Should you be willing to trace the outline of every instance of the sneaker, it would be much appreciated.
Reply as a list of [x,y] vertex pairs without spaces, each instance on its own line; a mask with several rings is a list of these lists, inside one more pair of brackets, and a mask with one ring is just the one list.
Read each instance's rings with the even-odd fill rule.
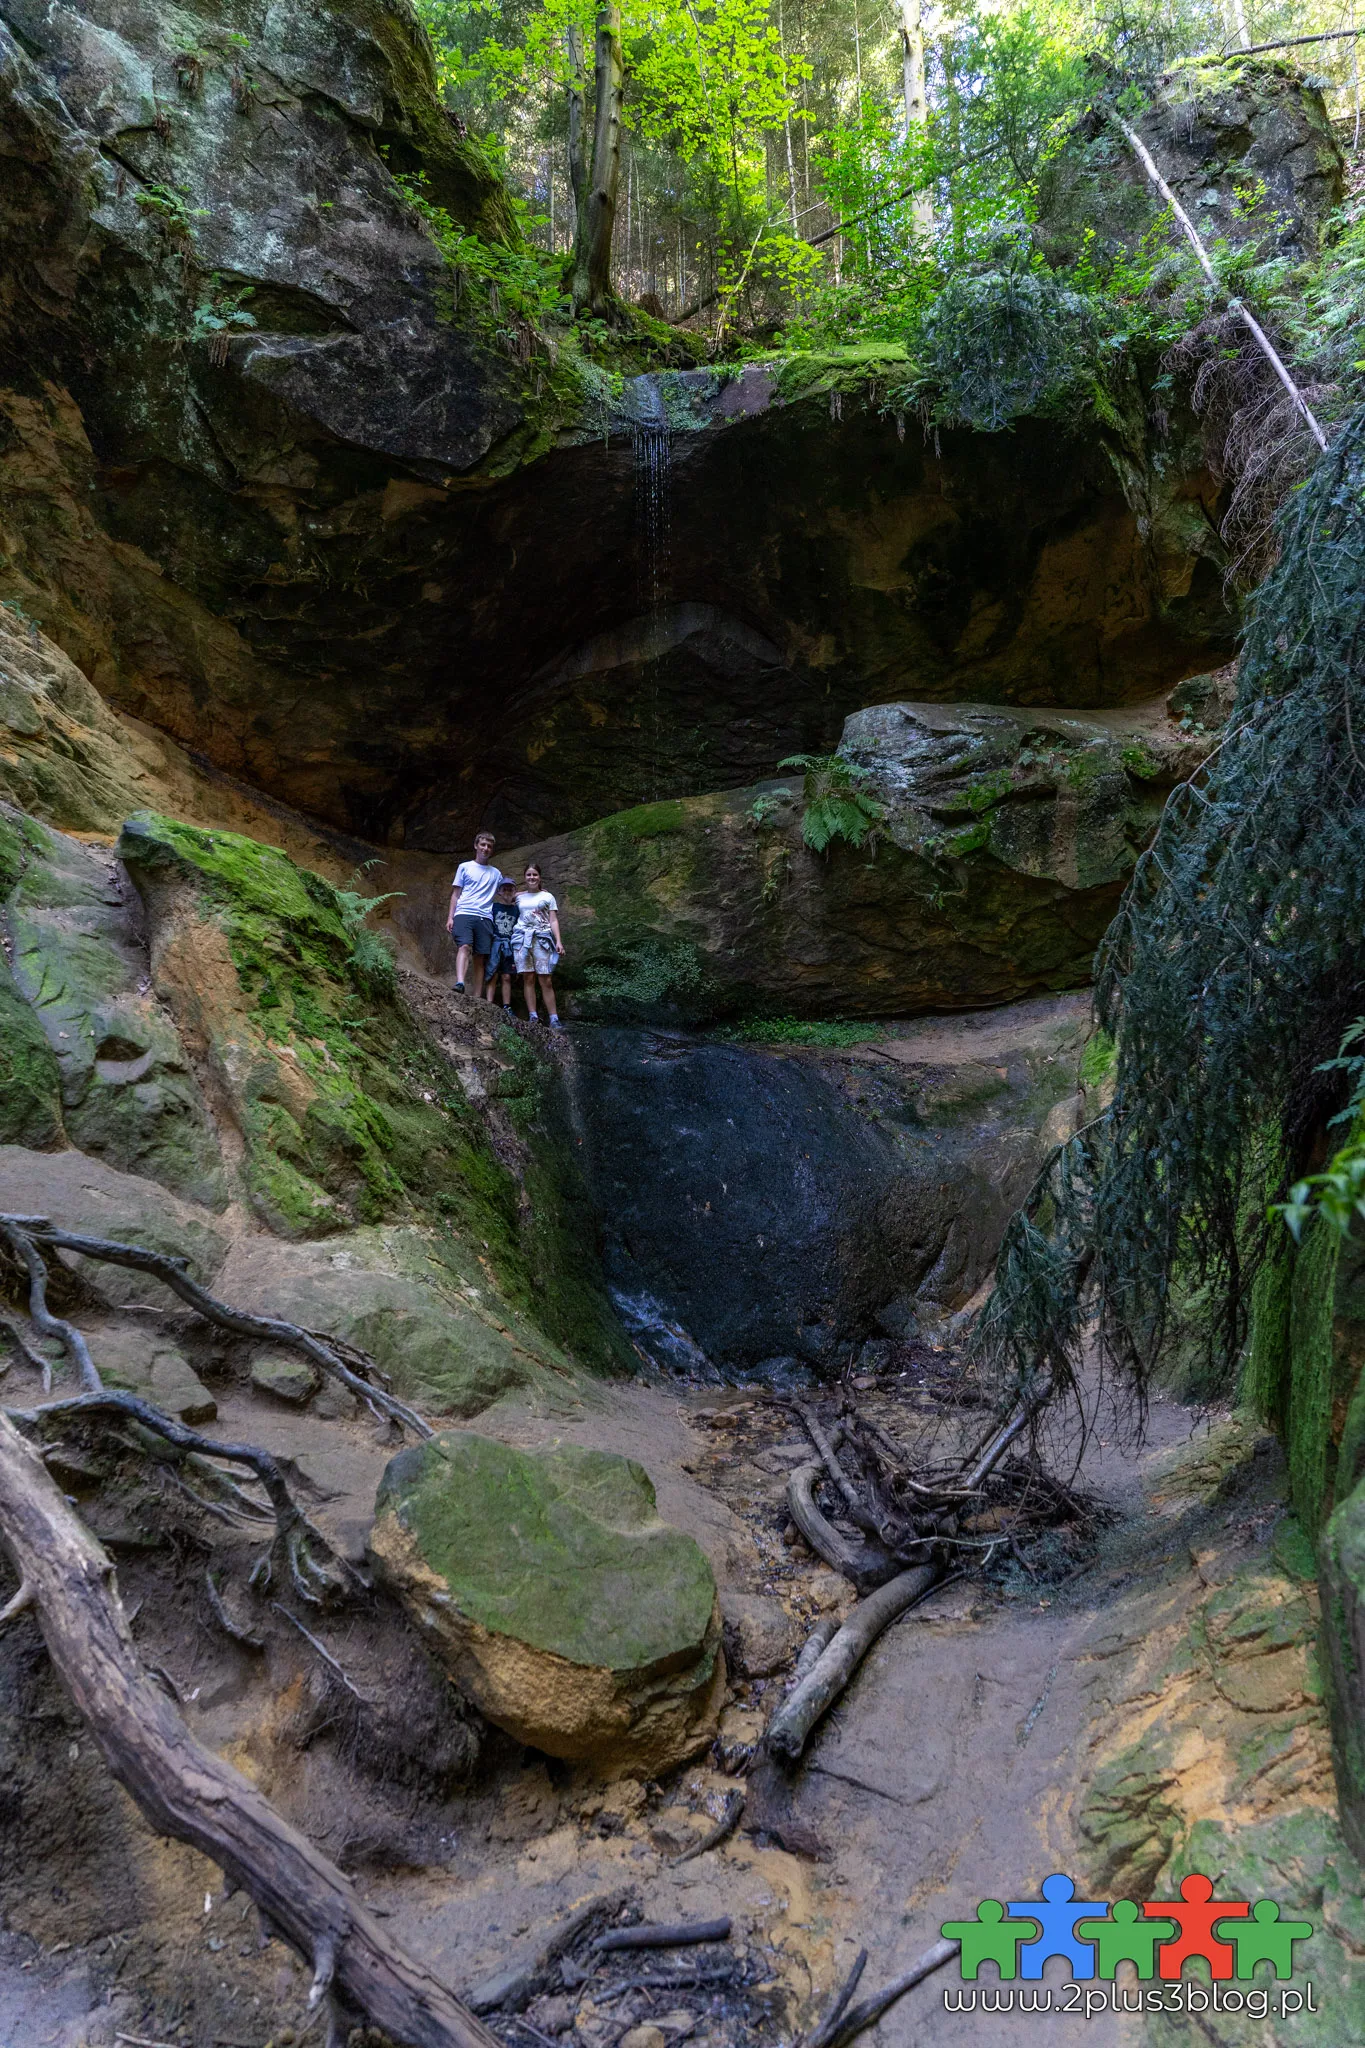
[[512,1007],[509,1003],[502,1005],[503,1013],[508,1020],[512,1020],[514,1015]]
[[465,985],[463,981],[457,981],[455,985],[455,992],[461,993],[465,993]]
[[558,1030],[562,1028],[560,1021],[557,1015],[551,1015],[549,1022],[549,1028],[553,1030]]
[[539,1021],[538,1013],[533,1010],[528,1013],[528,1024],[537,1024]]

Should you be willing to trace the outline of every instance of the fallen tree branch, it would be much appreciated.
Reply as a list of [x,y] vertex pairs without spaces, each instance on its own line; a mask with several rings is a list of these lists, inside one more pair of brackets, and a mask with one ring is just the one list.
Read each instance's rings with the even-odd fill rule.
[[501,2009],[514,2012],[549,1984],[549,1971],[598,1919],[611,1919],[631,1898],[629,1890],[621,1889],[591,1898],[537,1944],[529,1956],[509,1964],[481,1981],[466,1996],[465,2003],[479,2015]]
[[[929,1950],[909,1969],[884,1988],[849,2011],[834,2033],[820,2039],[820,2048],[844,2048],[876,2021],[904,1994],[949,1961],[961,1950],[958,1940],[942,1940]],[[814,2039],[808,2048],[817,2048]]]
[[[269,1499],[277,1530],[271,1551],[258,1563],[252,1580],[265,1587],[282,1564],[298,1596],[316,1607],[340,1590],[368,1590],[363,1580],[337,1553],[294,1501],[277,1461],[268,1453],[252,1445],[219,1443],[203,1436],[130,1393],[104,1391],[57,1400],[32,1409],[4,1409],[10,1421],[33,1427],[53,1418],[120,1416],[131,1420],[179,1450],[248,1467],[257,1477]],[[324,1563],[315,1562],[315,1552],[321,1553]]]
[[729,1915],[714,1920],[694,1923],[646,1924],[609,1930],[596,1938],[592,1945],[595,1952],[602,1954],[620,1951],[688,1946],[699,1943],[728,1940],[732,1925]]
[[826,2048],[833,2039],[839,2023],[861,1979],[868,1960],[868,1952],[865,1948],[860,1950],[846,1979],[834,1992],[820,2021],[802,2044],[800,2048]]
[[791,1763],[799,1759],[817,1722],[846,1687],[864,1657],[889,1624],[927,1595],[944,1575],[944,1565],[936,1562],[908,1570],[879,1588],[858,1604],[803,1681],[788,1695],[770,1723],[764,1739],[769,1750]]
[[865,1544],[855,1544],[841,1534],[821,1512],[815,1501],[814,1489],[823,1472],[823,1466],[813,1462],[798,1468],[788,1477],[787,1504],[792,1520],[810,1548],[828,1564],[861,1591],[884,1582],[895,1564],[884,1551]]
[[799,1685],[815,1664],[837,1632],[839,1625],[836,1617],[826,1616],[814,1624],[797,1658],[785,1690],[789,1694]]
[[184,1258],[159,1253],[148,1248],[64,1231],[41,1219],[0,1217],[0,1234],[9,1234],[17,1222],[26,1224],[33,1237],[47,1247],[150,1274],[175,1293],[207,1321],[245,1337],[276,1343],[298,1352],[326,1374],[339,1380],[379,1415],[398,1422],[423,1439],[432,1436],[432,1429],[417,1412],[376,1383],[380,1373],[372,1361],[364,1361],[377,1378],[366,1378],[346,1360],[365,1358],[354,1347],[335,1342],[283,1319],[255,1315],[218,1300],[192,1278]]
[[148,1676],[133,1647],[109,1558],[68,1506],[38,1454],[6,1417],[0,1414],[0,1534],[24,1585],[30,1586],[52,1663],[113,1773],[156,1832],[185,1842],[220,1866],[232,1886],[245,1890],[269,1923],[347,2003],[406,2048],[498,2048],[493,2036],[420,1961],[406,1953],[381,1926],[337,1867],[282,1818],[249,1780],[194,1739],[177,1710]]
[[1226,292],[1214,269],[1204,244],[1190,217],[1163,176],[1150,152],[1135,131],[1111,107],[1107,116],[1128,142],[1144,171],[1170,209],[1192,247],[1206,279],[1216,292],[1225,297],[1229,308],[1243,321],[1297,410],[1301,414],[1320,450],[1326,452],[1328,445],[1326,437],[1302,392],[1262,328],[1241,299]]
[[702,1839],[671,1860],[670,1867],[674,1868],[691,1861],[720,1845],[733,1833],[745,1811],[746,1793],[737,1787],[727,1794],[720,1819]]

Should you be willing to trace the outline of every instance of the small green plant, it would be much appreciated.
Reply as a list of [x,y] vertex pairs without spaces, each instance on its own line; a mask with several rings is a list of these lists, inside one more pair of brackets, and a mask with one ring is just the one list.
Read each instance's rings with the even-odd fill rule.
[[208,217],[208,209],[190,207],[188,188],[168,186],[162,183],[152,183],[135,194],[136,205],[153,219],[168,236],[184,240],[192,239],[195,231],[194,222]]
[[814,852],[825,853],[835,839],[842,839],[857,849],[870,839],[874,846],[877,830],[885,816],[885,808],[862,788],[867,774],[837,753],[829,756],[799,755],[786,758],[778,765],[783,769],[800,769],[803,773],[803,840]]
[[1305,1226],[1316,1214],[1340,1237],[1346,1236],[1356,1216],[1365,1216],[1365,1132],[1361,1128],[1365,1113],[1365,1050],[1359,1049],[1365,1039],[1365,1018],[1357,1019],[1344,1033],[1337,1057],[1318,1066],[1317,1072],[1343,1071],[1352,1078],[1351,1094],[1345,1107],[1328,1125],[1350,1124],[1353,1133],[1320,1173],[1296,1182],[1284,1203],[1271,1205],[1271,1213],[1280,1215],[1297,1243],[1301,1241]]
[[252,286],[229,290],[219,273],[214,273],[208,281],[206,295],[195,308],[191,320],[190,339],[208,341],[211,360],[220,365],[227,361],[228,343],[232,331],[256,328],[257,323],[253,315],[245,309],[245,302],[254,295]]
[[367,895],[357,886],[380,861],[373,859],[358,866],[349,878],[351,886],[334,892],[342,923],[350,943],[349,963],[361,984],[375,994],[391,994],[395,985],[395,961],[390,947],[365,921],[384,903],[402,897],[406,892],[394,891],[375,896]]
[[791,791],[785,790],[761,793],[754,801],[747,814],[748,822],[756,830],[765,826],[781,808],[783,803],[791,800]]
[[[423,174],[393,173],[394,183],[423,222],[452,272],[452,311],[464,291],[471,288],[480,295],[493,318],[499,322],[499,338],[511,353],[526,355],[525,329],[571,310],[561,291],[558,263],[530,245],[519,248],[487,242],[457,223],[446,209],[432,202]],[[541,224],[520,207],[519,225],[527,232]]]

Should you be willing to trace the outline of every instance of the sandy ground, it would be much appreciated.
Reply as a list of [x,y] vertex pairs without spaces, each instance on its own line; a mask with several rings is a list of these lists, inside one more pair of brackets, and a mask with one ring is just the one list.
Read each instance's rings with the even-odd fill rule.
[[[948,1585],[887,1633],[811,1745],[791,1797],[816,1854],[798,1854],[743,1833],[678,1868],[671,1859],[703,1832],[736,1779],[708,1760],[662,1788],[592,1786],[536,1761],[504,1756],[480,1789],[452,1804],[438,1850],[413,1867],[362,1874],[361,1888],[400,1935],[458,1989],[468,1987],[530,1944],[585,1897],[628,1884],[649,1919],[733,1917],[737,1944],[777,1996],[767,2042],[792,2041],[798,2020],[846,1973],[859,1947],[871,1951],[864,1991],[904,1968],[937,1939],[942,1920],[973,1915],[980,1898],[1027,1898],[1051,1871],[1082,1872],[1074,1815],[1125,1615],[1162,1576],[1194,1575],[1190,1551],[1146,1501],[1150,1479],[1208,1425],[1172,1402],[1155,1403],[1142,1449],[1094,1434],[1082,1476],[1127,1518],[1105,1553],[1061,1588],[1004,1599],[968,1579]],[[721,1590],[768,1594],[803,1625],[841,1596],[813,1560],[782,1545],[784,1474],[804,1451],[789,1412],[742,1395],[611,1385],[551,1414],[503,1403],[477,1426],[527,1447],[560,1439],[636,1456],[655,1478],[661,1513],[696,1536],[712,1560]],[[118,2036],[211,2048],[200,2023],[151,2034],[145,2000],[109,1982],[109,1948],[97,1941],[65,1952],[11,1935],[0,1941],[0,2048],[113,2048]],[[177,1883],[189,1901],[160,1967],[242,1956],[240,1990],[225,1978],[213,2048],[284,2048],[304,1977],[277,1943],[263,1957],[210,1866],[183,1858]],[[317,1489],[316,1517],[342,1548],[359,1557],[378,1477],[391,1451],[361,1422],[322,1422],[241,1393],[223,1400],[217,1427],[293,1456]],[[1071,2040],[1105,2048],[1126,2038],[1116,2018],[962,2016],[944,2011],[944,1986],[959,1986],[953,1966],[908,1995],[865,2039],[881,2048]],[[186,1708],[202,1737],[230,1750],[262,1707],[237,1688],[204,1686],[206,1651],[188,1644],[174,1676],[188,1695],[197,1673],[204,1705]],[[777,1680],[739,1685],[721,1732],[732,1742],[754,1737],[781,1691]],[[629,2006],[597,2012],[587,2003],[569,2040],[609,2045],[623,2032]],[[695,2043],[736,2044],[747,2037],[698,1997],[687,2010]],[[197,1914],[201,1885],[213,1896],[207,1922]]]

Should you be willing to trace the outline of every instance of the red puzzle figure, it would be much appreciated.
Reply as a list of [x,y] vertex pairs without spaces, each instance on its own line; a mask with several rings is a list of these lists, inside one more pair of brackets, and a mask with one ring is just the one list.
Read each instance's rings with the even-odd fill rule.
[[1146,1915],[1174,1919],[1180,1931],[1176,1938],[1160,1945],[1158,1976],[1164,1980],[1179,1980],[1184,1961],[1191,1956],[1207,1959],[1213,1980],[1230,1979],[1234,1973],[1235,1956],[1231,1945],[1213,1936],[1214,1922],[1248,1916],[1249,1903],[1211,1903],[1213,1883],[1207,1876],[1194,1872],[1182,1880],[1180,1888],[1182,1903],[1167,1901],[1148,1902],[1143,1909]]

